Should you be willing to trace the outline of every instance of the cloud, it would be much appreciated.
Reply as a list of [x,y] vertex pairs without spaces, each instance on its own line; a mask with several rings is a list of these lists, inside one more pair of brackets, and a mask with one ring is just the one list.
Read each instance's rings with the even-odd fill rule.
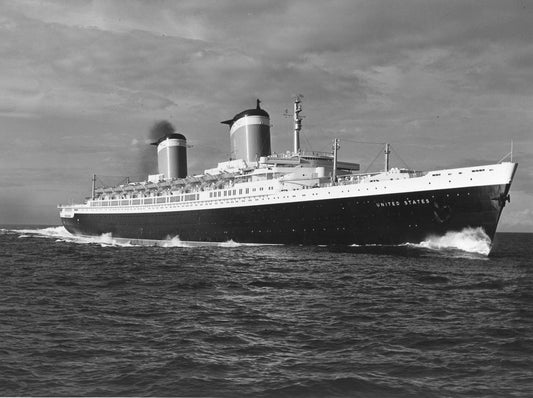
[[512,187],[510,195],[511,201],[503,210],[500,223],[500,230],[503,231],[529,232],[533,231],[533,208],[530,203],[533,203],[533,194],[522,192],[517,190]]
[[[398,146],[403,158],[420,168],[447,167],[476,159],[497,159],[512,138],[516,141],[522,162],[516,183],[522,191],[532,193],[533,170],[528,165],[533,155],[531,102],[533,87],[532,5],[523,1],[499,2],[406,0],[399,2],[369,0],[295,1],[161,1],[73,1],[19,0],[0,3],[0,100],[1,136],[10,140],[9,149],[0,149],[0,165],[9,174],[17,161],[33,166],[41,162],[51,175],[68,162],[77,173],[109,170],[114,174],[136,171],[135,154],[154,120],[167,119],[195,145],[189,158],[194,172],[213,166],[211,159],[223,160],[228,143],[227,130],[218,123],[261,100],[271,115],[274,150],[282,151],[291,146],[290,126],[282,115],[293,94],[304,93],[304,135],[315,148],[329,148],[331,136],[372,141],[389,141]],[[354,161],[374,157],[373,149],[343,147],[342,154]],[[32,155],[15,158],[11,153],[24,153],[24,147],[36,152]],[[28,184],[38,183],[34,174],[28,173]]]
[[[29,18],[41,21],[48,24],[55,24],[69,27],[94,29],[109,32],[121,33],[139,30],[150,32],[155,34],[197,39],[201,36],[202,25],[197,23],[197,19],[189,15],[185,18],[181,18],[181,23],[177,24],[173,18],[177,15],[172,12],[172,3],[159,1],[155,4],[148,5],[143,1],[131,0],[125,7],[125,3],[100,0],[86,1],[72,1],[66,2],[50,1],[22,0],[9,3],[11,9]],[[180,3],[181,9],[186,11],[189,7],[186,1]]]

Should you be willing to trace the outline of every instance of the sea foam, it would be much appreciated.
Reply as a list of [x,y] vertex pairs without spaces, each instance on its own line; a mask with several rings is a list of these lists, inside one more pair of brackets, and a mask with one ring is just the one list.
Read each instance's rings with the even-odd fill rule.
[[[238,243],[231,240],[224,242],[199,242],[183,241],[176,236],[168,238],[164,240],[143,240],[116,238],[109,233],[98,236],[79,236],[70,234],[63,226],[52,227],[36,229],[17,229],[12,231],[20,234],[20,238],[38,236],[52,238],[61,241],[78,243],[83,244],[98,244],[102,246],[116,246],[121,247],[144,246],[157,246],[167,248],[177,248],[205,246],[215,246],[227,248],[232,248],[244,246],[260,246],[263,244],[248,244]],[[449,232],[442,236],[430,236],[425,240],[417,244],[409,244],[409,246],[435,250],[453,249],[476,254],[488,255],[491,249],[491,240],[482,228],[466,228],[458,232]]]
[[414,245],[422,248],[438,250],[445,249],[456,249],[467,252],[480,254],[484,255],[488,255],[491,249],[491,240],[482,227],[476,228],[466,228],[459,232],[449,232],[442,236],[431,236],[417,245]]
[[17,229],[12,231],[21,234],[19,238],[34,237],[54,238],[57,241],[69,242],[85,244],[98,244],[102,246],[115,246],[130,247],[132,246],[130,242],[126,240],[120,240],[113,238],[110,233],[103,234],[98,236],[79,236],[70,234],[63,226],[52,227],[31,229]]
[[97,236],[84,236],[74,235],[70,233],[62,226],[41,228],[29,229],[14,229],[9,231],[20,234],[18,238],[38,237],[49,238],[53,238],[57,241],[69,242],[81,244],[98,244],[104,247],[110,246],[123,247],[148,246],[154,246],[166,248],[187,248],[205,246],[211,246],[227,248],[235,248],[243,246],[257,246],[262,244],[247,244],[235,242],[231,240],[224,242],[206,242],[184,241],[177,236],[170,236],[163,240],[150,240],[121,238],[113,237],[111,233],[108,233]]

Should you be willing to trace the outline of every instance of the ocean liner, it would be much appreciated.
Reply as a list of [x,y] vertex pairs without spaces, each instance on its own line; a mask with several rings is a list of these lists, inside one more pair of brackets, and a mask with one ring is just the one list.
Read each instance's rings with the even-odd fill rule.
[[300,141],[302,102],[298,96],[293,104],[294,134],[292,152],[271,153],[270,116],[260,105],[236,114],[232,119],[221,122],[229,125],[232,158],[200,174],[189,176],[187,172],[187,143],[184,135],[173,132],[162,136],[154,144],[157,148],[158,174],[148,176],[147,181],[126,183],[115,186],[96,188],[94,175],[91,197],[81,204],[59,205],[61,221],[70,233],[78,235],[97,235],[106,234],[136,242],[165,240],[178,237],[181,241],[259,243],[278,244],[329,245],[334,244],[347,245],[419,243],[429,237],[467,228],[482,228],[492,241],[503,209],[509,198],[509,190],[518,164],[511,161],[471,167],[423,171],[389,167],[390,146],[385,144],[385,164],[382,172],[361,173],[358,164],[338,161],[339,140],[334,139],[331,153],[309,152],[301,149]]

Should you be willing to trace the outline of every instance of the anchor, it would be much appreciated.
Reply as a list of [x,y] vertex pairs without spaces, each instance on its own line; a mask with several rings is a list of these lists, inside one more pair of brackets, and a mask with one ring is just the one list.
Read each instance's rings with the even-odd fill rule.
[[501,208],[505,207],[507,201],[508,202],[510,203],[510,196],[509,194],[501,193],[500,194],[497,198],[493,198],[492,200],[497,200],[499,205]]

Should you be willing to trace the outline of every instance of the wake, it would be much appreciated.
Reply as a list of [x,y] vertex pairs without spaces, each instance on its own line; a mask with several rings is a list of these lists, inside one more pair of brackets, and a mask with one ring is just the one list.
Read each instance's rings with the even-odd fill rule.
[[[183,241],[176,237],[168,237],[164,240],[147,240],[120,238],[113,237],[110,233],[97,236],[84,236],[72,235],[62,226],[37,229],[22,229],[4,230],[19,234],[19,238],[37,237],[52,238],[59,242],[69,242],[81,244],[97,244],[103,247],[109,246],[124,247],[153,246],[167,248],[185,248],[209,246],[228,248],[234,248],[246,246],[261,246],[265,244],[239,243],[231,240],[224,242],[205,242]],[[442,236],[431,236],[419,243],[408,243],[394,247],[398,248],[405,247],[441,252],[458,251],[486,256],[491,252],[491,240],[481,227],[476,228],[466,228],[459,232],[449,232]],[[383,245],[366,245],[362,247],[358,245],[352,245],[351,247],[367,248],[372,247],[383,248]]]
[[103,247],[108,246],[114,246],[131,247],[132,245],[128,242],[123,242],[117,239],[113,238],[111,234],[103,234],[99,236],[79,236],[70,234],[63,226],[58,226],[56,227],[52,227],[37,229],[19,229],[11,230],[12,232],[19,233],[19,238],[35,237],[52,238],[57,242],[68,242],[84,244],[98,244]]
[[19,234],[19,238],[37,237],[52,238],[57,242],[68,242],[82,244],[97,244],[103,247],[115,246],[116,247],[132,247],[147,246],[169,248],[186,248],[207,246],[211,246],[227,248],[235,248],[243,246],[257,246],[261,244],[252,244],[238,243],[231,240],[224,242],[205,242],[183,241],[176,237],[168,237],[164,240],[152,240],[121,238],[113,237],[112,234],[108,233],[97,236],[86,236],[72,235],[61,225],[56,227],[52,227],[36,229],[15,229],[6,231]]

